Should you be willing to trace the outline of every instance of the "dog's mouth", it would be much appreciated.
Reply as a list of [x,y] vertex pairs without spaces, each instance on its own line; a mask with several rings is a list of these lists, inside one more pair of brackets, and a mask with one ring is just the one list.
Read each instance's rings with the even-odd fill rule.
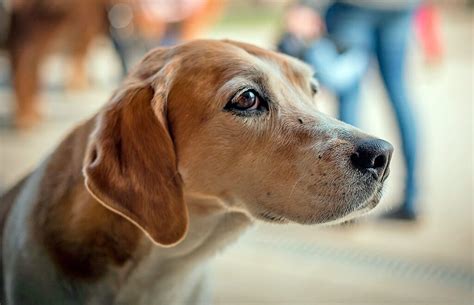
[[381,183],[376,189],[372,195],[355,210],[370,210],[376,207],[380,201],[383,193],[383,184]]
[[341,207],[332,213],[327,217],[315,222],[321,224],[338,224],[358,217],[362,216],[370,211],[376,207],[379,203],[381,199],[383,191],[383,185],[381,182],[376,188],[370,196],[364,200],[360,202],[354,202],[349,204],[345,207]]
[[289,220],[283,216],[282,216],[270,211],[265,211],[258,214],[258,215],[260,219],[267,222],[284,224],[291,222]]

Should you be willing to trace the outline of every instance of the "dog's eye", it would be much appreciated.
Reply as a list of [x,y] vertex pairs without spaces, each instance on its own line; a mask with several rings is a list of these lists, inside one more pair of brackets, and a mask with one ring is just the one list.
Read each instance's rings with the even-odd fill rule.
[[257,109],[260,103],[260,101],[256,93],[252,90],[247,90],[241,94],[236,97],[232,103],[234,107],[235,108],[239,110],[248,110]]
[[226,105],[225,109],[228,110],[239,111],[237,112],[254,111],[262,110],[262,101],[258,94],[255,90],[250,89],[242,92],[233,97],[231,101]]

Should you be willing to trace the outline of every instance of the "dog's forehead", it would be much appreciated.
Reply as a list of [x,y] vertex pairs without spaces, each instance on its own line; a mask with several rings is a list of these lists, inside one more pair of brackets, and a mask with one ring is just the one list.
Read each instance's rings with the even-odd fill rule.
[[289,78],[308,79],[312,77],[313,73],[312,69],[306,64],[295,58],[279,53],[261,48],[253,45],[240,42],[231,41],[227,41],[228,43],[236,46],[242,49],[249,54],[259,59],[260,60],[271,64],[273,68],[285,74],[285,76]]
[[236,76],[250,76],[259,77],[265,75],[268,77],[277,76],[282,76],[291,82],[301,84],[312,78],[313,72],[306,64],[294,58],[245,43],[226,40],[221,41],[215,40],[198,40],[183,45],[182,56],[183,66],[200,70],[204,70],[216,76],[222,80],[228,80]]

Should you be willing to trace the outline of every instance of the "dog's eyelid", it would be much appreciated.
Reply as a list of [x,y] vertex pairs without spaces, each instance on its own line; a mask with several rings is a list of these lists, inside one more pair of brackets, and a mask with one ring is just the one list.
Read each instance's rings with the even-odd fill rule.
[[245,85],[240,87],[229,97],[228,101],[232,101],[233,100],[241,94],[247,91],[252,91],[256,93],[261,100],[264,100],[266,96],[265,91],[263,90],[258,86],[249,85]]

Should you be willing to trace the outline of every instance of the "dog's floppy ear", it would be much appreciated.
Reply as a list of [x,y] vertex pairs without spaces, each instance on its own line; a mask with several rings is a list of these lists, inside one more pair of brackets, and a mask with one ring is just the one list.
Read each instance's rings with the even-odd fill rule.
[[96,119],[96,129],[90,139],[83,167],[86,186],[90,193],[107,208],[123,216],[141,229],[156,243],[163,246],[171,246],[182,240],[186,234],[188,223],[188,213],[183,198],[182,181],[177,169],[177,161],[172,138],[169,132],[166,116],[166,95],[161,92],[157,94],[150,84],[145,85],[143,80],[133,84],[129,84],[125,91],[117,94]]

